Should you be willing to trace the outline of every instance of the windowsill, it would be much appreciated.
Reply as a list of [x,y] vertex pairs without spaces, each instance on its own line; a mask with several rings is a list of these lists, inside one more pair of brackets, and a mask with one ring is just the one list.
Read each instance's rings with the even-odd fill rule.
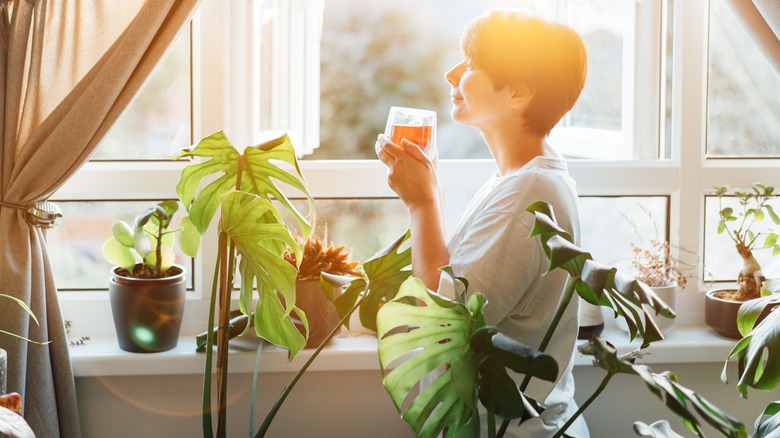
[[[173,350],[161,353],[143,354],[125,352],[119,348],[116,339],[112,337],[93,338],[84,345],[70,347],[71,361],[75,377],[190,374],[203,374],[205,355],[195,352],[195,340],[193,336],[184,336]],[[666,340],[657,343],[644,350],[645,354],[636,362],[649,364],[660,363],[713,363],[724,362],[736,341],[719,336],[706,326],[689,325],[677,327],[668,334]],[[349,337],[336,337],[312,364],[308,371],[337,371],[378,370],[379,366],[376,351],[376,338],[369,334]],[[314,349],[303,350],[292,362],[288,362],[286,350],[274,346],[264,345],[260,368],[261,372],[296,372],[312,354]],[[254,368],[257,340],[238,339],[231,342],[230,373],[252,373]],[[601,336],[611,342],[622,352],[638,348],[641,343],[637,340],[629,344],[627,334],[609,324]],[[590,366],[593,358],[576,353],[575,366]]]

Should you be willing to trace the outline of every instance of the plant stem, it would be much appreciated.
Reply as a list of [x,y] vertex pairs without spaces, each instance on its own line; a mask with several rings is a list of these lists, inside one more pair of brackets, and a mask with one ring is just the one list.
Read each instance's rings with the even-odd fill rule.
[[492,438],[496,437],[496,421],[495,416],[496,415],[491,412],[489,412],[487,417],[488,423],[488,438]]
[[218,286],[219,260],[216,261],[214,271],[208,319],[208,325],[205,364],[202,407],[202,423],[204,438],[209,438],[213,437],[213,432],[211,402],[211,383],[214,335],[212,328],[214,327],[214,316],[216,304],[217,290]]
[[307,361],[299,370],[288,385],[283,391],[268,413],[261,427],[254,438],[260,438],[264,437],[276,414],[287,397],[300,378],[319,354],[327,343],[340,331],[341,327],[345,322],[360,305],[364,298],[360,298],[341,320],[339,323],[320,344]]
[[[574,295],[576,282],[573,278],[570,278],[562,301],[558,307],[555,315],[549,326],[541,343],[538,349],[540,352],[544,352],[550,341],[571,300]],[[504,420],[501,425],[496,436],[498,438],[502,438],[509,424],[509,420]],[[524,392],[529,384],[532,377],[531,375],[526,375],[523,380],[519,388],[520,392]]]
[[[551,339],[571,300],[574,295],[576,283],[575,279],[570,279],[562,301],[558,308],[554,317],[550,324],[538,349],[541,353],[545,351]],[[531,378],[531,375],[526,375],[521,385],[520,390],[522,392],[526,390]]]
[[573,423],[603,391],[614,374],[609,372],[602,381],[599,386],[594,392],[572,416],[564,425],[552,438],[557,438],[562,437],[564,433]]
[[218,331],[217,346],[217,384],[218,406],[218,414],[217,437],[224,438],[226,434],[227,385],[228,358],[227,351],[229,337],[228,325],[229,321],[230,293],[228,280],[229,274],[228,264],[230,255],[227,248],[227,235],[224,233],[220,233],[219,240],[219,258],[220,262],[219,283]]

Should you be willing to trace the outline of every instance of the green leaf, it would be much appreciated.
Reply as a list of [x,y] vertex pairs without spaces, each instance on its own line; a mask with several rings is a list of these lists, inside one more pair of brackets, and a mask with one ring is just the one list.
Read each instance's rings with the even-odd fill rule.
[[[202,235],[211,221],[220,203],[218,198],[237,184],[239,161],[242,169],[240,190],[257,195],[267,200],[274,198],[292,213],[301,228],[301,233],[305,238],[309,235],[311,228],[310,221],[293,207],[271,178],[290,186],[305,195],[309,202],[309,216],[313,215],[313,200],[307,189],[306,185],[295,158],[295,152],[286,134],[256,147],[247,147],[242,155],[234,148],[223,132],[219,131],[201,140],[193,150],[184,152],[180,158],[186,156],[196,156],[211,159],[185,167],[176,190],[180,200],[187,210],[195,226]],[[198,188],[204,178],[210,177],[215,174],[220,175],[198,192]],[[290,172],[274,163],[288,163],[295,171]]]
[[[428,291],[421,280],[412,277],[404,282],[395,298],[383,306],[378,315],[378,351],[384,377],[383,383],[403,418],[419,437],[435,437],[446,427],[451,431],[458,431],[455,436],[477,436],[480,424],[475,409],[478,398],[488,410],[508,419],[539,415],[530,401],[524,399],[506,369],[550,381],[557,377],[558,367],[553,358],[512,339],[487,326],[482,310],[486,303],[484,295],[477,293],[470,296],[466,305],[445,299]],[[422,378],[430,375],[433,381],[415,396],[411,394]]]
[[774,233],[769,233],[766,237],[764,241],[764,246],[762,247],[767,248],[772,247],[776,245],[778,238],[778,234]]
[[728,190],[728,186],[716,186],[715,189],[716,190],[715,195],[717,196],[721,196],[725,194]]
[[239,268],[242,279],[242,293],[241,306],[245,314],[251,300],[251,286],[256,278],[259,297],[255,310],[255,329],[258,335],[272,343],[289,349],[291,359],[305,346],[305,338],[300,334],[290,318],[290,313],[294,310],[302,321],[306,320],[302,312],[295,308],[295,281],[298,270],[283,258],[288,247],[292,249],[299,261],[302,256],[302,251],[291,235],[287,227],[282,223],[278,212],[270,200],[248,193],[233,190],[220,197],[222,207],[221,228],[235,246],[237,254],[241,257]]
[[561,268],[568,272],[571,276],[576,277],[580,276],[586,260],[592,259],[591,255],[560,235],[554,235],[547,240],[548,252],[550,260],[548,271],[552,271],[556,268]]
[[[769,404],[755,422],[755,434],[750,438],[778,438],[780,435],[780,400]],[[769,417],[765,421],[763,417]]]
[[771,205],[766,205],[765,207],[769,215],[772,220],[776,225],[780,225],[780,216],[778,216]]
[[[161,272],[165,272],[174,264],[176,255],[174,251],[170,248],[162,245],[161,250],[162,259],[161,266]],[[150,268],[155,268],[157,259],[156,251],[150,251],[144,258],[144,263]]]
[[[333,275],[322,271],[320,284],[328,297],[333,303],[340,320],[344,318],[352,309],[360,296],[365,291],[367,284],[366,279],[361,277],[352,277]],[[347,287],[337,298],[333,298],[336,289]],[[345,319],[344,326],[349,330],[349,319]]]
[[291,313],[295,314],[303,323],[308,328],[308,322],[304,313],[299,309],[294,307],[288,311],[283,307],[275,293],[269,288],[263,287],[258,289],[260,296],[255,309],[254,318],[254,324],[257,335],[273,344],[287,348],[289,352],[290,361],[305,347],[306,338],[293,323]]
[[726,227],[725,223],[721,221],[718,225],[717,232],[718,234],[722,234],[726,229]]
[[188,215],[181,219],[179,226],[179,244],[183,253],[191,257],[196,257],[197,255],[200,243],[200,235]]
[[[747,387],[763,390],[773,390],[780,382],[780,326],[780,312],[776,309],[769,313],[765,319],[735,345],[729,355],[729,359],[736,356],[738,364],[739,380],[737,388],[742,397],[747,397]],[[724,366],[721,378],[725,383],[727,380],[727,374],[728,360]]]
[[112,234],[115,239],[121,244],[126,247],[131,248],[134,246],[134,234],[133,230],[130,225],[123,221],[119,220],[113,224],[112,229]]
[[765,215],[763,210],[759,209],[758,208],[755,212],[755,218],[756,222],[760,222],[764,219]]
[[771,308],[780,304],[780,294],[770,294],[754,299],[746,301],[741,305],[738,311],[737,322],[738,328],[741,335],[745,336],[751,331],[752,331],[761,314],[769,307]]
[[[474,400],[464,401],[455,386],[452,368],[443,369],[457,361],[472,361],[466,356],[476,354],[469,348],[469,340],[474,329],[472,316],[464,305],[445,300],[428,292],[421,280],[411,277],[403,283],[396,297],[381,308],[377,319],[378,333],[378,354],[384,378],[383,383],[398,411],[418,437],[435,437],[448,425],[455,427],[463,426],[472,417]],[[403,411],[402,404],[422,378],[440,369],[441,374],[419,393]],[[477,377],[476,373],[469,375],[458,375],[459,387],[476,387]],[[403,357],[407,358],[391,370],[390,366]],[[417,300],[421,300],[425,305],[417,306]],[[418,353],[408,358],[411,352]]]
[[643,379],[649,390],[663,401],[668,408],[681,417],[688,430],[702,437],[699,418],[704,420],[725,436],[742,438],[747,436],[745,426],[693,391],[679,384],[675,375],[669,372],[657,374],[652,372],[648,366],[633,364],[638,352],[632,352],[619,357],[615,348],[607,342],[597,337],[593,337],[589,342],[578,347],[581,353],[594,356],[594,365],[604,369],[611,374],[627,374],[636,375]]
[[[386,248],[362,264],[368,280],[368,288],[365,296],[360,305],[359,313],[361,324],[367,329],[377,331],[376,317],[380,307],[395,297],[401,286],[411,275],[411,248],[407,247],[402,250],[412,234],[408,231]],[[355,293],[351,289],[346,293]],[[345,303],[339,307],[347,306]]]
[[733,212],[733,208],[729,207],[726,207],[720,211],[720,217],[724,219],[732,216]]
[[178,210],[179,206],[179,202],[176,200],[166,200],[168,201],[163,201],[157,204],[158,207],[164,211],[163,215],[158,208],[158,213],[154,217],[161,221],[164,228],[170,227],[170,222],[173,217]]
[[137,262],[133,249],[123,245],[115,237],[110,237],[103,243],[103,253],[105,258],[111,263],[132,272],[133,268]]
[[482,357],[479,367],[479,400],[488,411],[496,414],[499,418],[508,420],[515,419],[534,414],[537,411],[528,412],[525,403],[516,383],[507,372],[507,368],[521,374],[529,375],[548,381],[554,381],[558,373],[558,366],[555,360],[551,357],[510,338],[491,327],[483,327],[473,334],[470,341],[471,349]]

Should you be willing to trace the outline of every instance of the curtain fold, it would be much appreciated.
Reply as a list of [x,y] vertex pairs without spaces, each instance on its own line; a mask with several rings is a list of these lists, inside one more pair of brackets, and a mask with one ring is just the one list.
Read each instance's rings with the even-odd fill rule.
[[751,38],[757,45],[766,59],[780,76],[780,0],[724,0],[734,12]]
[[33,323],[15,306],[0,306],[0,327],[35,340],[52,342],[42,346],[0,336],[0,347],[8,351],[8,390],[23,394],[25,418],[39,437],[79,437],[80,431],[75,389],[66,336],[54,279],[49,264],[43,231],[27,223],[23,208],[50,196],[84,163],[131,100],[181,29],[185,26],[200,0],[0,0],[0,292],[15,296],[28,303],[40,322],[39,326]]

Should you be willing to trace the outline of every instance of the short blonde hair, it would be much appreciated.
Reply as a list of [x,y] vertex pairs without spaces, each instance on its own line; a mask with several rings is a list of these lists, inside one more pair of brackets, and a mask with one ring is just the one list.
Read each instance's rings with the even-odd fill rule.
[[493,82],[497,91],[507,87],[525,86],[536,92],[524,115],[525,124],[532,132],[546,136],[558,122],[575,104],[584,86],[587,70],[587,56],[583,41],[573,29],[563,24],[519,10],[492,10],[470,21],[463,32],[461,44],[464,55],[476,67],[486,72]]

